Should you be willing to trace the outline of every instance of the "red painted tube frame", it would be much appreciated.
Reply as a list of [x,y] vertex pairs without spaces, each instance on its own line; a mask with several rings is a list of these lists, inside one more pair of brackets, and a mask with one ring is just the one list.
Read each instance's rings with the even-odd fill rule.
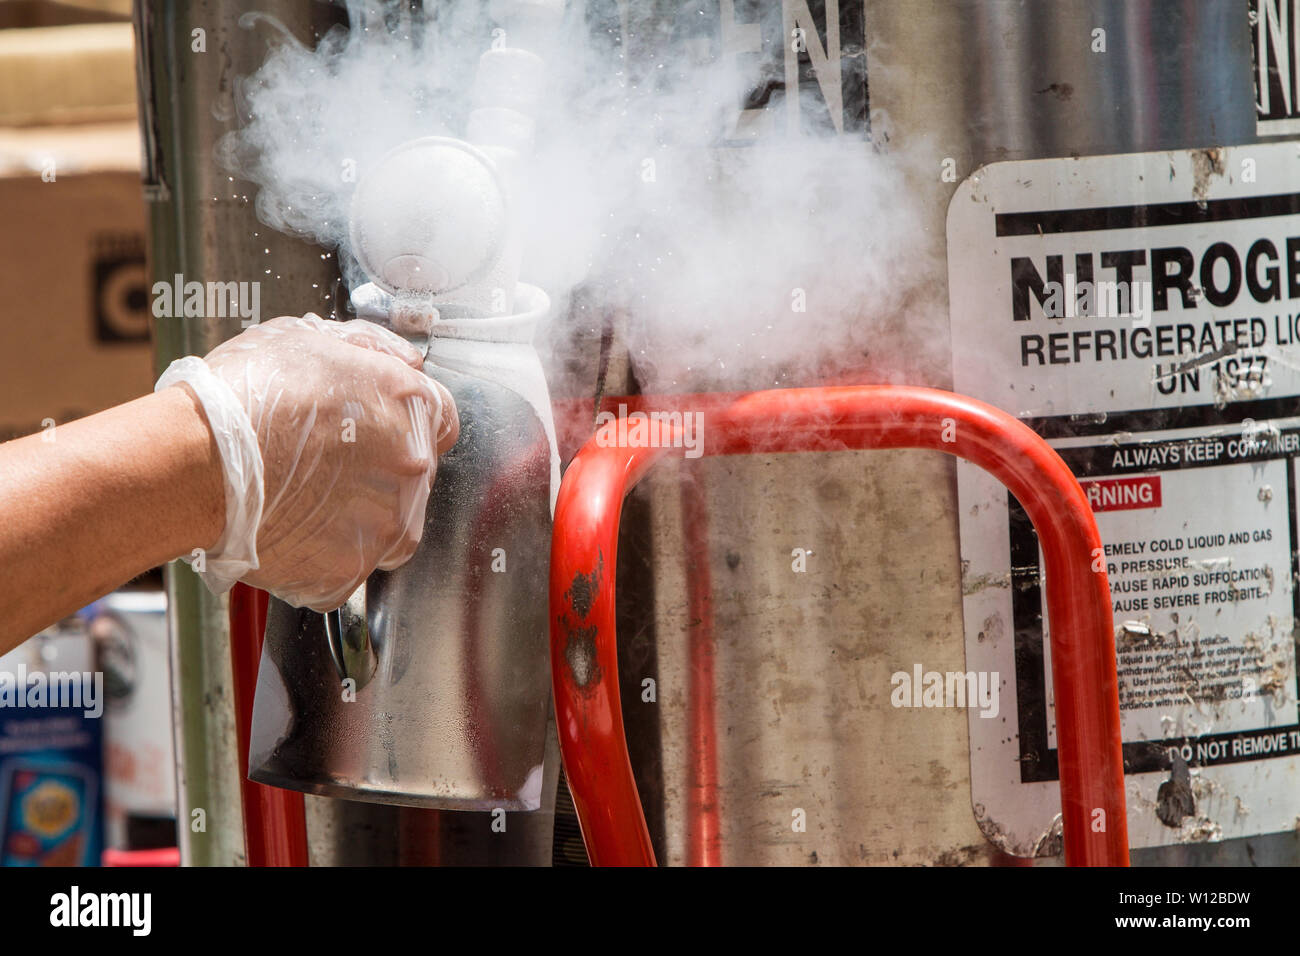
[[102,853],[101,862],[102,866],[111,868],[128,867],[180,867],[180,850],[176,847],[142,850],[123,850],[107,848]]
[[[665,403],[642,402],[643,407],[704,411],[703,454],[712,455],[901,448],[922,448],[946,452],[978,464],[1000,480],[1022,504],[1038,533],[1044,556],[1054,683],[1065,855],[1067,865],[1127,866],[1129,861],[1112,611],[1100,537],[1087,499],[1069,469],[1051,447],[1023,423],[992,406],[948,392],[900,385],[764,391],[722,401],[716,396],[670,396]],[[565,473],[555,512],[550,581],[550,643],[556,709],[564,766],[593,865],[654,865],[655,859],[630,763],[619,702],[614,589],[618,531],[623,498],[660,458],[683,451],[667,447],[617,447],[616,422],[609,422],[578,452]]]
[[254,698],[268,609],[269,594],[237,582],[230,592],[229,605],[234,700],[241,781],[246,857],[248,866],[308,866],[308,854],[303,796],[299,793],[254,782],[248,778],[248,759]]

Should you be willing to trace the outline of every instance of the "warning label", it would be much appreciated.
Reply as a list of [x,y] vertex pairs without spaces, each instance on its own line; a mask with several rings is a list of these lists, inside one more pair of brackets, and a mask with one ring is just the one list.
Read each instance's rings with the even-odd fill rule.
[[[948,228],[955,389],[1019,416],[1055,447],[1088,494],[1103,540],[1112,598],[1132,846],[1142,847],[1291,830],[1300,816],[1300,717],[1295,648],[1297,559],[1296,457],[1300,447],[1300,195],[1283,189],[1300,181],[1300,154],[1289,145],[994,164],[962,183],[950,206]],[[973,798],[984,832],[1011,852],[1028,854],[1043,846],[1060,810],[1050,644],[1038,540],[1020,504],[981,469],[962,461],[958,468],[968,667],[1012,675],[1003,689],[1005,724],[971,720]],[[1171,805],[1167,781],[1191,779]]]

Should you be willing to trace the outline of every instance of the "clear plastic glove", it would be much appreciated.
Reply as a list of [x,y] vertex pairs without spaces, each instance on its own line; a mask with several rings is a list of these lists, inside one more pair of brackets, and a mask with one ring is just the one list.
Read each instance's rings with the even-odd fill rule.
[[438,457],[458,438],[458,420],[451,394],[423,374],[421,352],[397,335],[368,321],[331,322],[312,316],[279,318],[255,326],[217,347],[204,358],[188,357],[172,363],[154,389],[186,384],[202,404],[223,460],[227,519],[224,534],[208,552],[186,556],[214,593],[225,593],[237,579],[266,590],[293,605],[324,611],[338,607],[376,567],[391,570],[411,558],[419,542]]

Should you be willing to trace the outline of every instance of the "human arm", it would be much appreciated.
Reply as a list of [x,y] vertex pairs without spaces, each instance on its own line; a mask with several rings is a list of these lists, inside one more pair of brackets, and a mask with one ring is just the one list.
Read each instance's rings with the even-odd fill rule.
[[223,532],[225,513],[221,466],[211,431],[194,397],[184,388],[169,388],[85,418],[0,445],[0,609],[0,653],[152,567],[195,549],[210,548]]
[[[34,436],[0,445],[0,620],[0,653],[150,567],[178,557],[193,558],[216,591],[230,586],[215,569],[230,555],[249,554],[253,563],[235,564],[237,578],[317,610],[338,605],[375,567],[394,568],[409,558],[418,543],[438,455],[454,444],[459,426],[450,394],[420,373],[420,352],[388,331],[364,322],[336,323],[310,317],[273,319],[225,343],[202,360],[206,398],[199,398],[189,382]],[[230,469],[231,448],[238,452],[242,433],[246,468]]]

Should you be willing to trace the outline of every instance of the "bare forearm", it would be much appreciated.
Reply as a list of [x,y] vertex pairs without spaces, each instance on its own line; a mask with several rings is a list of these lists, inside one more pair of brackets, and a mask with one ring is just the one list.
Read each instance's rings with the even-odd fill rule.
[[198,548],[210,548],[220,536],[226,517],[219,455],[202,412],[186,388],[174,387],[46,432],[0,445],[0,653],[150,568]]

